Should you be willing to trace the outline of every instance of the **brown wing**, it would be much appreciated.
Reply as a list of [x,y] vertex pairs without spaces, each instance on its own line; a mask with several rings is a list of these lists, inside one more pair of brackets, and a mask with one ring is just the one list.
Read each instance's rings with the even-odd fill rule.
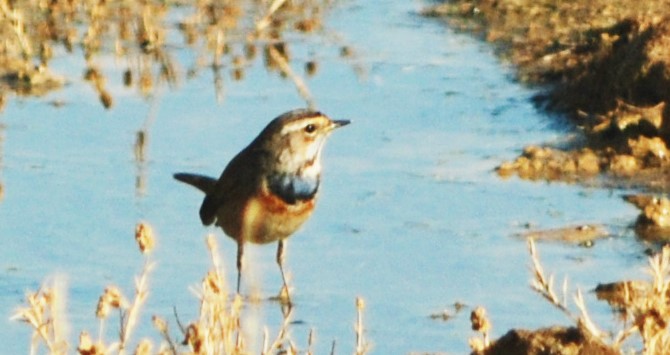
[[[200,208],[200,216],[201,220],[204,225],[211,225],[217,220],[217,216],[223,208],[222,213],[229,214],[226,219],[230,223],[238,220],[246,202],[256,191],[259,185],[262,174],[262,153],[247,146],[247,148],[234,157],[224,170],[216,184],[211,192],[207,194]],[[230,230],[232,226],[224,226],[224,229]],[[222,220],[217,224],[222,224]]]

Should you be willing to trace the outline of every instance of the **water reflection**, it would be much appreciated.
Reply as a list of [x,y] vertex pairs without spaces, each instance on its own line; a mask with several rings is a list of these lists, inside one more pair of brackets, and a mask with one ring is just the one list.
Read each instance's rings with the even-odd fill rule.
[[136,170],[135,188],[137,197],[141,197],[144,196],[146,192],[146,161],[145,156],[146,148],[148,137],[148,132],[146,128],[143,128],[136,132],[136,137],[135,142],[133,147],[134,151]]
[[[100,102],[105,108],[111,108],[114,102],[103,69],[109,55],[113,54],[118,62],[126,66],[121,78],[126,88],[134,88],[145,97],[153,95],[159,87],[176,85],[181,79],[195,77],[203,70],[210,70],[214,77],[214,88],[220,101],[224,99],[224,73],[229,73],[232,80],[244,80],[246,68],[252,65],[260,48],[267,69],[291,80],[308,106],[314,106],[312,95],[303,77],[292,68],[289,44],[285,38],[288,33],[309,33],[324,36],[322,19],[332,5],[330,0],[310,0],[296,1],[276,0],[270,3],[255,1],[207,1],[166,3],[162,1],[130,2],[110,1],[88,2],[77,0],[32,0],[12,4],[3,1],[0,5],[0,34],[5,39],[0,45],[0,87],[21,95],[40,95],[60,87],[67,80],[50,71],[49,64],[54,56],[61,48],[71,55],[81,54],[85,60],[84,77],[98,94]],[[314,75],[318,66],[316,59],[312,58],[301,63],[308,75]],[[179,70],[181,62],[188,60],[185,56],[193,56],[193,62],[184,73]]]
[[[150,101],[165,87],[176,87],[182,80],[195,79],[208,70],[213,76],[213,87],[218,102],[224,102],[226,80],[243,81],[249,68],[256,63],[262,63],[267,70],[289,80],[308,107],[315,108],[316,104],[304,76],[315,76],[320,65],[315,57],[296,59],[291,56],[290,44],[286,37],[296,33],[329,37],[323,29],[323,19],[332,5],[330,0],[275,1],[269,2],[249,1],[207,1],[166,3],[162,1],[130,2],[112,1],[87,2],[79,0],[32,0],[12,3],[0,0],[0,64],[0,92],[10,92],[17,95],[39,96],[58,89],[73,78],[60,77],[50,66],[55,56],[83,56],[82,78],[96,92],[100,105],[109,110],[115,105],[114,91],[110,89],[110,54],[121,69],[123,87]],[[136,170],[135,188],[137,196],[144,196],[146,189],[147,144],[153,113],[151,111],[142,127],[137,130],[133,147]],[[0,113],[4,107],[8,96],[0,93]],[[53,106],[58,107],[64,103],[56,100]]]
[[135,193],[137,197],[142,197],[146,195],[147,183],[147,150],[150,130],[151,126],[155,119],[157,104],[155,99],[152,99],[150,109],[141,127],[135,132],[135,141],[133,145],[133,149],[136,175],[135,178]]
[[[0,202],[2,202],[4,195],[4,186],[2,180],[3,161],[4,151],[4,131],[5,130],[4,126],[1,122],[0,125]],[[2,108],[2,106],[1,105],[0,108],[0,112]]]

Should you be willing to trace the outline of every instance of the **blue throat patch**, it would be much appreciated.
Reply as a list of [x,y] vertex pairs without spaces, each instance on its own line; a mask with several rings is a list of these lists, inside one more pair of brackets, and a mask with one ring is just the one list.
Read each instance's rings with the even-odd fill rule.
[[267,180],[270,191],[279,197],[288,204],[294,204],[298,201],[310,200],[316,195],[319,185],[319,179],[302,177],[297,175],[279,174],[279,175],[270,175]]

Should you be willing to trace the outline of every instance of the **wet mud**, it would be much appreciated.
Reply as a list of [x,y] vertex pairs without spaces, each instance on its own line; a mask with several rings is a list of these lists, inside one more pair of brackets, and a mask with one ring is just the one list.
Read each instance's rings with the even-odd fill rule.
[[424,16],[445,18],[451,26],[477,33],[497,48],[499,55],[516,68],[518,80],[541,89],[534,99],[539,106],[568,119],[569,125],[579,132],[579,138],[562,147],[529,147],[514,161],[502,163],[498,169],[500,176],[517,175],[525,179],[559,180],[572,182],[592,180],[594,176],[602,176],[609,185],[633,186],[658,191],[666,191],[670,177],[670,160],[667,153],[670,140],[670,107],[666,104],[670,98],[670,66],[667,60],[670,55],[670,1],[655,1],[636,4],[625,1],[502,1],[484,0],[480,1],[452,1],[424,9]]
[[[529,180],[556,181],[642,190],[649,193],[623,196],[624,200],[640,210],[637,220],[631,223],[638,237],[646,243],[666,244],[670,237],[670,201],[663,195],[670,186],[670,105],[670,2],[665,0],[636,3],[621,0],[569,1],[485,0],[475,1],[455,0],[436,4],[423,10],[423,16],[443,19],[453,28],[477,34],[495,47],[499,56],[514,66],[518,81],[538,89],[534,101],[538,107],[550,113],[566,126],[570,137],[559,144],[526,147],[516,159],[499,164],[495,171],[503,178],[514,176]],[[623,341],[632,334],[640,334],[645,353],[667,353],[667,281],[665,275],[668,249],[662,254],[649,259],[653,281],[623,281],[598,285],[594,291],[599,299],[608,303],[627,326],[616,336],[606,336],[592,324],[585,309],[579,306],[582,315],[572,315],[554,292],[551,278],[546,279],[536,258],[536,279],[531,286],[557,308],[570,316],[576,323],[571,327],[552,326],[535,330],[513,329],[494,341],[488,341],[486,335],[473,320],[473,330],[484,333],[484,340],[471,341],[472,354],[621,354]],[[524,232],[521,236],[537,240],[588,243],[604,234],[601,228],[568,227]]]

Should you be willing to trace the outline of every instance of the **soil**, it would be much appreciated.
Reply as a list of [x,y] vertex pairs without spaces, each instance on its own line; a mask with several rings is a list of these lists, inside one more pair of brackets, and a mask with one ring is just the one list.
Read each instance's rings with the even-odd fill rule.
[[554,326],[533,331],[518,329],[511,330],[482,351],[474,351],[472,355],[535,355],[548,354],[573,355],[592,354],[610,355],[620,354],[617,350],[603,343],[598,339],[591,337],[588,332],[576,327],[564,327]]
[[501,176],[517,175],[526,179],[559,180],[573,182],[593,182],[594,178],[603,184],[644,188],[654,192],[665,191],[670,187],[670,159],[668,149],[670,142],[670,85],[670,0],[635,2],[621,0],[566,1],[546,0],[484,0],[474,1],[456,0],[431,6],[423,11],[424,16],[444,18],[451,26],[476,33],[496,46],[499,56],[515,65],[518,80],[540,89],[535,98],[537,105],[568,120],[570,126],[579,132],[579,138],[562,147],[528,147],[516,160],[501,164],[497,170]]
[[[571,182],[642,189],[653,194],[623,196],[641,211],[634,228],[641,239],[664,243],[670,240],[670,199],[657,193],[666,193],[670,188],[670,24],[670,0],[655,0],[640,2],[621,0],[473,0],[453,0],[438,3],[425,9],[422,15],[446,20],[450,27],[477,34],[494,45],[500,57],[514,66],[519,81],[537,89],[534,103],[568,126],[572,137],[560,146],[527,146],[515,160],[501,163],[496,170],[501,177],[518,176],[523,179]],[[576,327],[551,327],[535,330],[513,329],[492,343],[471,342],[473,354],[620,354],[617,342],[607,344],[584,327],[580,319]],[[650,282],[623,281],[599,286],[595,291],[599,298],[624,315],[632,316],[637,329],[667,329],[655,314],[665,314],[667,294],[654,288]],[[599,229],[566,227],[553,230],[530,231],[525,235],[541,239],[582,242],[600,236]],[[648,337],[641,333],[646,347]],[[653,346],[649,350],[667,351]]]

